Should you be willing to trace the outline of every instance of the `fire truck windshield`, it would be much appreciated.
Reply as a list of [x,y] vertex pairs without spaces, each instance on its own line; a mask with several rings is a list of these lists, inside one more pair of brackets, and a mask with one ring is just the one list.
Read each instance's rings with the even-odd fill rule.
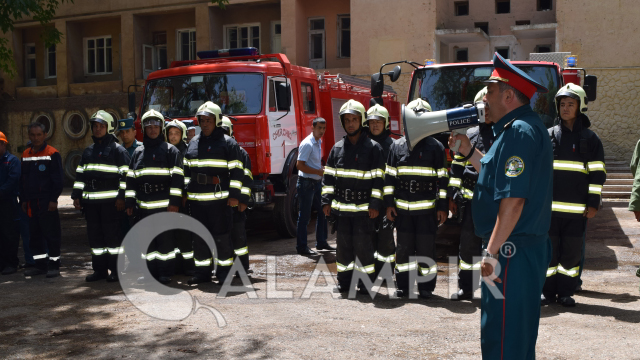
[[240,115],[244,114],[251,115],[258,114],[262,111],[263,87],[263,75],[254,73],[250,74],[242,73],[215,73],[173,77],[157,79],[148,81],[146,85],[142,110],[143,115],[147,110],[156,110],[169,117],[193,117],[200,105],[207,101],[211,101],[220,106],[223,114],[234,115]]
[[[482,81],[488,79],[494,68],[480,65],[464,65],[457,66],[446,66],[420,69],[415,71],[413,78],[409,96],[410,100],[421,98],[428,102],[431,106],[433,111],[443,110],[456,107],[466,102],[472,102],[475,96],[485,85]],[[546,65],[516,65],[535,80],[539,82],[549,90],[547,94],[536,93],[531,100],[531,106],[540,116],[546,126],[551,127],[556,116],[556,108],[554,104],[554,97],[558,90],[559,79],[556,67]]]

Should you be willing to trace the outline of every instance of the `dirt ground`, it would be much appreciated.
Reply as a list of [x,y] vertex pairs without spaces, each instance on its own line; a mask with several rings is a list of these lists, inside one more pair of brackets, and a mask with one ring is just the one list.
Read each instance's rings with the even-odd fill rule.
[[[320,257],[305,257],[295,254],[295,239],[279,239],[268,220],[253,220],[248,233],[253,273],[251,279],[257,298],[251,300],[245,292],[234,292],[223,298],[216,297],[221,287],[215,283],[189,287],[184,276],[175,276],[173,287],[186,290],[202,304],[215,307],[223,316],[227,326],[220,327],[212,313],[202,309],[181,321],[158,320],[145,314],[128,301],[119,283],[86,283],[83,278],[90,273],[90,260],[84,218],[72,208],[68,193],[61,201],[63,236],[61,277],[52,279],[41,277],[25,278],[21,272],[0,278],[0,359],[62,358],[106,359],[125,358],[231,358],[254,359],[281,358],[287,359],[392,358],[449,359],[480,359],[480,300],[453,302],[447,298],[455,288],[455,268],[448,263],[448,257],[457,255],[457,242],[445,233],[438,241],[439,271],[435,296],[429,300],[390,299],[383,285],[375,299],[361,295],[352,300],[326,293],[313,295],[308,299],[302,298],[303,291]],[[576,295],[577,307],[569,309],[554,305],[543,308],[537,347],[537,358],[544,359],[640,359],[640,312],[639,279],[634,275],[640,261],[640,226],[626,209],[627,202],[608,201],[588,227],[583,291]],[[277,255],[276,288],[267,273],[267,256]],[[335,274],[335,254],[324,252],[322,258]],[[293,298],[275,299],[271,296],[275,288],[279,291],[293,291]],[[159,294],[155,299],[158,305],[169,304]],[[311,234],[308,242],[312,247],[315,239]],[[317,286],[326,284],[321,276]],[[171,305],[166,305],[167,313],[172,313]],[[335,235],[329,242],[335,244]]]

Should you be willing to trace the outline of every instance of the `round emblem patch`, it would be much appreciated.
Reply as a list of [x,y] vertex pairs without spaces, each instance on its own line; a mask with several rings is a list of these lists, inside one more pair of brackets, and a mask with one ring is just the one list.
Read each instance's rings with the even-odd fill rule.
[[124,122],[120,122],[120,126],[123,127],[125,126],[125,122],[123,121]]
[[41,171],[45,171],[46,167],[44,164],[40,164],[38,168],[40,172]]
[[506,176],[511,177],[516,177],[520,175],[523,171],[525,166],[523,160],[517,156],[513,156],[508,159],[505,165],[505,172]]

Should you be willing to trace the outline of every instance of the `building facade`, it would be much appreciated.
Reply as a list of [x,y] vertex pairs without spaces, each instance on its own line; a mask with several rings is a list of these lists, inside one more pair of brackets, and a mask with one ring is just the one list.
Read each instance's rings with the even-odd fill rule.
[[[12,48],[18,71],[14,78],[2,75],[0,106],[0,128],[7,135],[15,153],[28,142],[26,127],[31,121],[42,121],[47,128],[50,144],[60,149],[69,178],[73,177],[78,152],[91,142],[88,117],[98,109],[105,109],[118,119],[127,114],[127,92],[143,85],[150,72],[167,67],[175,60],[196,59],[196,51],[254,46],[262,53],[284,52],[292,63],[324,71],[367,77],[379,70],[382,63],[406,59],[422,63],[426,58],[439,62],[490,61],[494,50],[513,60],[528,60],[529,53],[565,51],[578,55],[579,65],[599,77],[599,98],[590,108],[589,112],[609,154],[627,160],[640,133],[636,115],[640,111],[635,89],[640,79],[639,43],[632,43],[637,27],[633,21],[640,16],[640,10],[633,0],[622,0],[612,4],[590,0],[321,0],[231,0],[224,10],[206,0],[109,0],[101,1],[78,0],[61,5],[52,23],[64,35],[61,44],[45,49],[39,23],[29,20],[17,21],[15,31],[4,35]],[[407,95],[412,67],[403,65],[403,75],[393,86],[403,99]]]

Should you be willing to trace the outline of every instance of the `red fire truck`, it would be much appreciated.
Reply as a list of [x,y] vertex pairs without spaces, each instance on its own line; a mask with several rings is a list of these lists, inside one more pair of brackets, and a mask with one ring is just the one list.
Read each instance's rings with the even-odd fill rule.
[[[473,101],[474,97],[485,85],[483,81],[489,79],[493,70],[492,62],[476,62],[441,64],[437,64],[432,60],[426,60],[424,65],[407,61],[395,62],[382,65],[380,71],[386,66],[401,63],[411,64],[414,68],[407,103],[415,99],[421,98],[429,103],[434,111],[450,109],[460,106],[464,103]],[[577,57],[566,53],[547,53],[543,54],[530,54],[530,58],[536,61],[512,61],[511,63],[519,68],[548,89],[548,94],[536,93],[531,100],[531,106],[540,116],[547,127],[551,127],[557,116],[554,98],[559,88],[568,83],[573,83],[583,86],[589,100],[593,102],[596,98],[597,77],[586,74],[586,70],[577,67]],[[372,84],[384,85],[380,73],[372,75]],[[373,85],[371,92],[375,92]]]
[[[345,75],[316,74],[312,69],[291,64],[285,54],[258,55],[255,48],[198,52],[200,60],[186,61],[174,61],[169,68],[151,73],[146,80],[139,109],[138,116],[151,109],[159,111],[165,116],[172,119],[197,121],[195,114],[199,106],[207,101],[212,101],[221,107],[223,114],[234,118],[234,134],[237,141],[248,153],[251,159],[254,180],[252,194],[254,210],[265,209],[272,211],[273,221],[279,234],[284,237],[294,237],[296,232],[297,213],[296,190],[297,173],[296,165],[298,144],[311,133],[313,118],[322,117],[327,120],[327,131],[324,135],[322,153],[324,163],[335,142],[345,135],[337,114],[341,106],[349,99],[355,99],[368,107],[371,99],[369,81]],[[399,114],[400,108],[396,93],[387,85],[381,98],[389,111],[392,131],[400,132]],[[135,94],[130,92],[129,101],[130,111],[135,111]],[[141,127],[138,119],[135,127]]]
[[[401,63],[407,63],[414,67],[407,102],[420,98],[428,102],[434,111],[450,109],[461,106],[465,103],[473,102],[475,95],[486,85],[482,82],[489,78],[493,70],[492,62],[475,62],[438,64],[433,60],[426,60],[424,65],[408,61],[393,62],[381,65],[380,72],[372,76],[372,94],[376,94],[376,83],[379,91],[380,87],[385,84],[381,75],[384,67]],[[597,77],[591,75],[587,75],[586,70],[577,67],[577,57],[567,53],[546,53],[544,54],[530,54],[531,61],[512,61],[512,63],[548,89],[548,93],[536,93],[531,99],[530,106],[537,112],[547,128],[552,127],[557,116],[557,111],[554,99],[558,89],[568,83],[580,84],[584,89],[590,102],[596,100]],[[432,135],[437,139],[448,149],[449,132]],[[449,227],[440,228],[439,233],[459,233],[459,227]],[[452,155],[447,151],[449,162]],[[456,221],[451,218],[448,224]]]

